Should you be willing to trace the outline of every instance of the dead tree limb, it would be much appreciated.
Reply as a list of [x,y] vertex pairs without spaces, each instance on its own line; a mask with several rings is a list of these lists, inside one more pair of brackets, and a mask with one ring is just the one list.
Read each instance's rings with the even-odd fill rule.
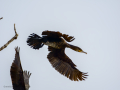
[[13,40],[17,39],[18,35],[16,31],[15,24],[14,25],[15,36],[11,39],[3,46],[0,48],[0,51],[7,47]]
[[0,20],[4,18],[2,17],[1,17]]

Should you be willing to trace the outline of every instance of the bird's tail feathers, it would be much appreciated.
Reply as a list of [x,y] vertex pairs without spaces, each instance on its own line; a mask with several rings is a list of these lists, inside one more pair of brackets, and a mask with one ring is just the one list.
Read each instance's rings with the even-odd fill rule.
[[37,49],[41,48],[44,44],[42,42],[43,38],[39,36],[38,35],[33,33],[32,35],[31,33],[27,40],[27,44],[33,48],[33,49]]

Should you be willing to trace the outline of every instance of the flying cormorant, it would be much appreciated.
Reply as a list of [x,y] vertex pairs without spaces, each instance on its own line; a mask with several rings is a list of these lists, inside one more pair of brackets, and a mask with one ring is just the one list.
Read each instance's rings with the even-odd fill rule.
[[87,73],[84,73],[80,71],[76,68],[76,66],[72,61],[65,53],[65,49],[66,47],[76,51],[79,52],[81,52],[87,54],[87,53],[82,50],[82,49],[78,47],[67,43],[68,42],[70,42],[74,40],[75,38],[71,36],[69,36],[65,34],[59,33],[61,32],[49,31],[43,31],[42,34],[43,36],[41,37],[36,34],[34,34],[34,33],[29,36],[27,40],[27,44],[33,48],[34,49],[38,49],[42,47],[43,47],[44,43],[46,45],[48,45],[48,49],[50,52],[47,57],[52,66],[60,73],[63,75],[64,75],[71,80],[77,81],[82,80],[80,81],[85,80],[86,77],[88,76]]

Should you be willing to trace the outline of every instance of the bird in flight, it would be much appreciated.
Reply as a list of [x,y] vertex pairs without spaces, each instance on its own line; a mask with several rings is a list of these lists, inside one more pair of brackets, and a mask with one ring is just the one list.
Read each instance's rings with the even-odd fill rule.
[[29,84],[29,79],[31,75],[32,74],[26,71],[23,71],[21,63],[20,58],[19,52],[20,48],[16,47],[15,50],[16,51],[15,58],[12,64],[10,71],[11,78],[13,87],[14,90],[29,90],[30,85]]
[[71,36],[65,34],[59,33],[61,32],[50,31],[46,30],[48,31],[43,31],[42,33],[42,37],[41,37],[36,34],[34,34],[34,33],[29,36],[27,40],[27,44],[33,48],[33,49],[37,49],[41,48],[45,45],[49,46],[48,47],[48,51],[50,51],[50,52],[47,56],[48,59],[51,64],[55,69],[56,70],[60,73],[65,76],[71,80],[76,81],[78,81],[81,80],[79,81],[86,80],[84,79],[88,77],[87,73],[82,72],[77,69],[75,64],[72,61],[65,53],[65,48],[69,48],[75,51],[80,52],[87,54],[87,53],[82,50],[82,49],[78,47],[67,43],[68,42],[70,42],[74,40],[75,38]]

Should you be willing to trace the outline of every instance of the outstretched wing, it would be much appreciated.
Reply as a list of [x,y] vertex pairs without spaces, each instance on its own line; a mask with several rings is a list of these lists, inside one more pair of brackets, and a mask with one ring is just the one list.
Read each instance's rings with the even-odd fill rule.
[[23,72],[24,77],[24,81],[26,90],[28,90],[30,86],[29,83],[29,79],[31,75],[32,74],[26,71]]
[[25,90],[25,86],[24,81],[23,72],[20,60],[19,52],[20,48],[16,47],[15,49],[16,53],[15,55],[15,59],[12,64],[10,71],[11,77],[13,88],[15,90]]
[[86,79],[88,75],[86,74],[88,73],[84,73],[78,70],[75,66],[76,66],[68,56],[64,53],[64,49],[55,49],[51,47],[47,48],[50,50],[48,51],[51,51],[48,55],[47,57],[49,61],[52,65],[57,71],[71,80],[77,81],[81,80],[79,81],[85,80],[85,77]]
[[56,38],[62,37],[68,42],[70,42],[74,40],[75,38],[72,36],[66,35],[68,34],[63,34],[57,31],[58,32],[52,31],[45,30],[47,31],[44,31],[43,30],[42,35],[45,35]]

